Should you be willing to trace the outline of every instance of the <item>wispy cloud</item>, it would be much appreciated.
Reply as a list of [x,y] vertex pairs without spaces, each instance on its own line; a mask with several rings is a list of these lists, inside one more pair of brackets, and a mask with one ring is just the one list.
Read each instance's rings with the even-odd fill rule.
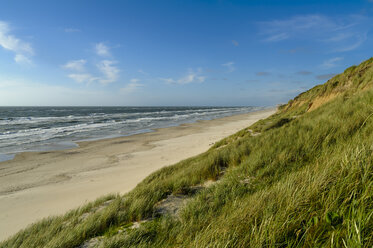
[[137,78],[133,78],[129,81],[132,83],[137,83],[141,80]]
[[30,60],[27,56],[26,56],[22,54],[16,54],[14,58],[15,62],[19,64],[30,64],[28,65],[32,64],[31,58]]
[[338,18],[331,18],[323,15],[315,14],[311,15],[298,15],[287,19],[277,20],[273,20],[259,23],[260,30],[260,34],[265,42],[277,42],[292,39],[305,39],[309,41],[322,42],[331,46],[334,52],[344,52],[354,50],[361,46],[367,39],[367,33],[373,25],[372,19],[361,15],[351,15]]
[[7,50],[14,52],[15,54],[14,61],[20,64],[28,64],[32,63],[30,58],[34,53],[33,49],[30,43],[25,42],[11,34],[10,33],[11,29],[9,24],[7,22],[1,21],[0,22],[0,46]]
[[354,50],[361,46],[367,39],[367,33],[363,33],[365,34],[354,34],[348,37],[345,42],[335,49],[335,51],[340,52],[345,52]]
[[63,30],[67,33],[81,32],[81,30],[80,29],[72,28],[66,28]]
[[108,60],[103,60],[99,63],[96,66],[98,70],[103,76],[95,76],[90,73],[86,71],[85,65],[87,61],[84,59],[79,60],[73,60],[69,61],[64,65],[62,66],[63,68],[74,72],[69,74],[68,73],[68,77],[75,81],[79,83],[85,83],[89,84],[94,82],[98,82],[104,84],[108,84],[117,81],[119,77],[120,70],[115,66],[117,63],[116,61]]
[[328,28],[334,28],[333,23],[327,18],[323,16],[319,15],[299,15],[287,19],[279,20],[275,20],[264,22],[258,23],[261,27],[261,35],[266,36],[265,41],[276,42],[274,41],[279,41],[291,38],[298,35],[304,32],[309,32],[312,30],[316,31],[322,28],[330,27]]
[[63,64],[63,68],[72,70],[77,71],[84,71],[85,69],[86,60],[82,59],[78,60],[76,60],[68,61],[64,66]]
[[280,34],[275,34],[270,36],[265,39],[265,41],[272,42],[280,41],[285,40],[289,38],[289,35],[286,33],[278,33]]
[[144,75],[148,75],[149,74],[141,69],[139,69],[138,72]]
[[161,80],[168,84],[173,84],[177,82],[178,81],[172,78],[160,78],[160,80]]
[[71,73],[73,74],[69,74],[68,77],[79,83],[85,83],[89,84],[99,79],[100,78],[95,77],[88,73]]
[[350,33],[339,33],[335,35],[324,40],[327,42],[337,42],[342,41],[349,38],[354,34]]
[[234,40],[232,40],[232,44],[237,47],[239,46],[239,45],[238,41]]
[[114,82],[118,79],[120,70],[114,65],[118,63],[116,61],[108,60],[104,60],[97,64],[97,68],[103,73],[105,77],[100,79],[100,81],[102,84],[106,84]]
[[84,83],[89,84],[99,80],[99,78],[94,76],[91,74],[86,72],[85,65],[87,61],[85,59],[82,59],[78,60],[73,60],[69,61],[65,64],[62,67],[67,70],[72,71],[74,72],[69,74],[68,73],[68,77],[78,83]]
[[102,42],[100,43],[95,44],[95,51],[97,55],[105,57],[112,55],[110,53],[109,47],[108,47],[103,43]]
[[193,71],[190,71],[187,75],[183,77],[178,80],[177,81],[178,84],[187,84],[197,82],[201,83],[205,81],[205,77],[200,75],[197,73]]
[[327,60],[322,63],[321,67],[325,69],[327,69],[332,68],[337,66],[337,62],[342,60],[345,58],[341,57],[334,57],[336,58],[332,58]]
[[144,85],[139,83],[138,84],[139,80],[137,79],[130,79],[131,83],[130,83],[126,85],[122,88],[121,87],[120,92],[124,94],[128,94],[133,92],[143,87],[144,87]]
[[168,78],[159,78],[166,83],[171,84],[181,84],[179,85],[194,83],[202,83],[205,81],[206,77],[202,75],[202,69],[200,68],[196,70],[194,70],[190,69],[186,75],[178,79]]
[[234,64],[236,64],[232,61],[222,64],[222,66],[227,68],[227,72],[229,72],[229,73],[234,71],[235,69]]

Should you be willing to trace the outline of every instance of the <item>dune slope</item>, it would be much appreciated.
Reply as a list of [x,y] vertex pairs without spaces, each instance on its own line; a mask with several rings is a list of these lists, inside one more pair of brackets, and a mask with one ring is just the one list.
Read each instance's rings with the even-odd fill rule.
[[31,226],[0,245],[2,247],[76,247],[83,244],[88,247],[371,247],[373,243],[373,101],[373,58],[357,66],[352,67],[327,82],[304,93],[280,108],[276,114],[219,142],[206,152],[155,172],[144,180],[132,191],[122,196],[107,196],[63,216],[47,219]]

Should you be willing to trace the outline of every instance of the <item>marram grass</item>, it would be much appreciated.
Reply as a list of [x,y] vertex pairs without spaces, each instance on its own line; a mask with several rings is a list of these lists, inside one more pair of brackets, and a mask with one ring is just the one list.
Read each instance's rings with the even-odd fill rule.
[[[276,114],[245,129],[217,143],[209,151],[160,170],[150,175],[133,190],[122,196],[108,196],[61,216],[48,218],[32,225],[0,244],[1,247],[76,247],[93,237],[101,237],[96,247],[373,247],[373,59],[348,69],[325,84],[304,93],[280,108]],[[191,195],[177,217],[155,214],[155,204],[173,193],[190,192],[192,186],[202,184],[208,180],[218,180],[211,186]],[[147,220],[137,228],[129,229],[133,222]],[[311,109],[317,103],[319,107]]]

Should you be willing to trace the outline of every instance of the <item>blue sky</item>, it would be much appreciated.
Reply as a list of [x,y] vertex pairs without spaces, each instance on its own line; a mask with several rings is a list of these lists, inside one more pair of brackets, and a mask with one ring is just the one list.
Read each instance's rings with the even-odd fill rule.
[[105,105],[166,106],[204,105],[223,106],[247,105],[266,106],[286,102],[291,98],[317,84],[323,83],[333,75],[349,67],[373,56],[372,30],[373,26],[373,0],[355,1],[215,1],[180,1],[176,0],[146,1],[82,1],[32,1],[6,0],[1,2],[0,15],[0,105],[14,106],[19,105]]

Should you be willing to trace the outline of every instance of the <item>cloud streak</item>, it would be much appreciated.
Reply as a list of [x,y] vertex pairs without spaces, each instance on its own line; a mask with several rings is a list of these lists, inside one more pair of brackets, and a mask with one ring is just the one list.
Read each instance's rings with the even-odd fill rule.
[[299,15],[291,17],[287,19],[266,21],[258,23],[260,30],[260,34],[265,42],[279,42],[291,39],[305,40],[327,44],[331,46],[333,52],[345,52],[354,50],[361,46],[367,39],[367,33],[372,26],[372,22],[371,18],[359,15],[352,15],[339,18],[331,18],[323,15],[315,14],[310,14],[308,15]]
[[223,64],[222,65],[222,66],[227,68],[227,72],[230,72],[228,73],[235,71],[234,63],[235,64],[233,61],[231,61]]
[[139,83],[138,84],[139,80],[137,79],[130,79],[131,83],[130,83],[126,85],[122,88],[120,90],[121,93],[126,94],[132,93],[143,87],[144,87],[144,85]]
[[261,35],[266,36],[265,41],[273,42],[285,40],[296,36],[301,33],[313,31],[317,31],[321,28],[326,28],[331,29],[335,28],[334,24],[327,18],[323,16],[319,15],[297,15],[299,16],[294,16],[288,19],[268,21],[259,23],[261,30]]
[[168,78],[160,78],[160,80],[161,80],[168,84],[176,84],[183,85],[193,83],[202,83],[205,81],[206,77],[202,75],[202,70],[200,67],[198,70],[194,70],[190,69],[188,73],[184,76],[178,79]]
[[84,71],[85,69],[86,60],[82,59],[78,60],[76,60],[68,61],[64,66],[63,64],[63,68],[72,70],[77,71]]
[[68,77],[79,83],[85,83],[89,84],[99,79],[100,78],[95,77],[88,73],[71,73],[73,74],[69,74]]
[[27,56],[26,56],[22,54],[16,54],[14,58],[15,62],[19,64],[28,64],[28,65],[32,64],[31,58],[30,60]]
[[[363,33],[365,34],[353,34],[349,37],[347,42],[343,42],[346,43],[339,46],[339,47],[334,50],[334,51],[341,52],[345,52],[354,50],[361,46],[367,39],[367,33]],[[347,40],[347,39],[348,38],[344,39]]]
[[321,67],[325,69],[327,69],[332,68],[337,66],[337,62],[342,60],[345,58],[341,57],[334,57],[336,58],[332,58],[327,60],[322,63]]

